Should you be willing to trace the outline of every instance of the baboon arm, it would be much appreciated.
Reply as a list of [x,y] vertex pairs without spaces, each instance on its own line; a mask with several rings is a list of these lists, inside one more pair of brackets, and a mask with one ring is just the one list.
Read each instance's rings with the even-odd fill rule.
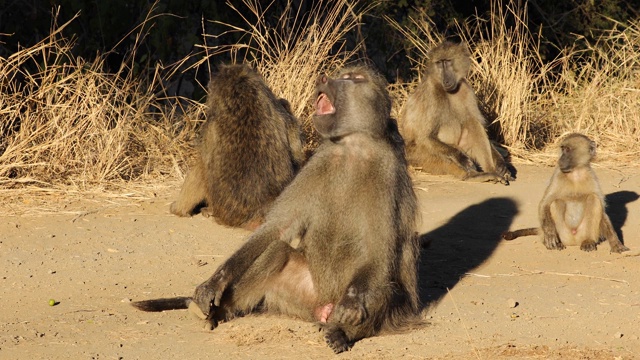
[[611,252],[619,253],[630,250],[629,248],[622,244],[616,233],[610,220],[603,210],[603,215],[600,224],[600,236],[608,241],[610,246]]
[[476,163],[478,163],[484,172],[495,172],[496,170],[493,157],[492,148],[484,127],[481,123],[474,119],[468,119],[464,125],[467,129],[464,128],[460,146]]
[[545,246],[549,249],[556,249],[561,250],[565,248],[564,244],[560,240],[556,229],[556,225],[552,217],[551,208],[551,203],[545,202],[541,207],[541,230],[543,238],[543,242]]

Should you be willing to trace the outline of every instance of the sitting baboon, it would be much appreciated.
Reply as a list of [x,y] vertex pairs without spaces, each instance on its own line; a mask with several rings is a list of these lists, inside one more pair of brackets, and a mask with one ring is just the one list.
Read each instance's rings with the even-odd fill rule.
[[560,143],[561,154],[556,168],[539,206],[539,215],[541,230],[537,228],[524,229],[503,233],[503,239],[511,240],[521,236],[542,234],[542,241],[547,248],[562,250],[567,246],[580,245],[581,250],[588,251],[596,250],[597,244],[605,239],[609,242],[611,252],[620,253],[629,249],[621,243],[605,211],[605,201],[597,178],[590,164],[596,153],[596,144],[583,134],[574,133],[566,136]]
[[407,159],[410,164],[432,174],[450,174],[465,180],[508,184],[513,178],[506,166],[504,158],[490,143],[485,129],[486,121],[479,109],[474,91],[466,79],[470,66],[470,55],[465,45],[445,42],[431,50],[423,79],[406,103],[401,118],[401,132],[406,142]]
[[300,127],[295,117],[291,114],[288,102],[275,96],[265,83],[259,74],[246,65],[223,65],[211,79],[208,88],[206,122],[202,127],[196,160],[186,177],[178,199],[169,206],[172,213],[181,216],[190,216],[199,211],[206,215],[211,215],[221,224],[252,229],[261,224],[270,205],[291,180],[304,161]]
[[[419,302],[417,295],[417,261],[419,250],[416,232],[417,201],[406,166],[402,141],[390,116],[391,103],[384,79],[368,67],[353,67],[342,70],[336,79],[322,74],[316,82],[318,96],[315,105],[314,125],[323,138],[314,155],[275,202],[262,226],[206,281],[197,287],[193,296],[133,302],[138,309],[152,311],[192,307],[206,316],[212,327],[237,315],[259,310],[291,315],[319,323],[324,330],[327,343],[337,353],[348,350],[356,340],[387,330],[394,330],[418,323]],[[294,239],[300,239],[297,248],[291,246]]]

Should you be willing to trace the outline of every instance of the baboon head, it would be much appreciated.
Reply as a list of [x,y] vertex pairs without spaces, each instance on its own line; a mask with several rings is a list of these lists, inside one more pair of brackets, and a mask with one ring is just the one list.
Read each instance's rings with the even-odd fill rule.
[[446,92],[454,92],[458,89],[460,81],[466,77],[470,68],[470,54],[465,44],[456,44],[451,42],[445,41],[431,51],[427,68],[428,75],[432,78],[440,83]]
[[596,155],[596,144],[586,136],[578,133],[573,133],[566,136],[562,141],[560,145],[561,155],[558,161],[558,165],[561,171],[565,173],[570,172],[576,168],[582,166],[588,166],[591,161]]
[[229,65],[222,64],[216,73],[212,75],[209,84],[209,90],[207,98],[207,103],[213,112],[226,114],[231,113],[236,113],[238,108],[238,104],[246,102],[249,98],[251,103],[257,102],[267,104],[276,102],[277,100],[268,87],[259,73],[248,65],[243,66]]
[[313,119],[315,128],[324,138],[339,137],[356,132],[365,132],[375,136],[381,136],[385,133],[391,109],[391,102],[386,87],[386,80],[371,69],[363,66],[344,68],[335,79],[324,74],[320,75],[316,82],[317,99],[315,104],[316,110]]

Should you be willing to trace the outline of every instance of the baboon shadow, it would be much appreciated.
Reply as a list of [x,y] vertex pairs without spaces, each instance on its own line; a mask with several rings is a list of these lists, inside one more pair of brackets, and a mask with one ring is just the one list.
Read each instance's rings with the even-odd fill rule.
[[490,257],[500,241],[502,232],[508,230],[518,212],[518,207],[514,200],[504,197],[489,199],[477,204],[470,206],[454,216],[444,225],[430,232],[420,235],[423,244],[427,243],[422,251],[419,267],[419,294],[421,302],[426,309],[435,305],[447,294],[448,289],[452,289],[463,276],[481,264]]
[[623,233],[621,228],[625,224],[628,214],[626,204],[637,200],[640,196],[636,192],[624,190],[612,193],[605,196],[605,200],[607,205],[606,212],[610,219],[616,233],[623,244],[624,242]]

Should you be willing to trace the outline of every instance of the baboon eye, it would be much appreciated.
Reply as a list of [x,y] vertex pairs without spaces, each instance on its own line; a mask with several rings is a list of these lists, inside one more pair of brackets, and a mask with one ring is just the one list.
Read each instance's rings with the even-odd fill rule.
[[351,78],[351,74],[344,74],[342,77],[342,79],[349,79]]
[[356,79],[363,80],[365,79],[364,75],[360,74],[357,74],[353,77]]

